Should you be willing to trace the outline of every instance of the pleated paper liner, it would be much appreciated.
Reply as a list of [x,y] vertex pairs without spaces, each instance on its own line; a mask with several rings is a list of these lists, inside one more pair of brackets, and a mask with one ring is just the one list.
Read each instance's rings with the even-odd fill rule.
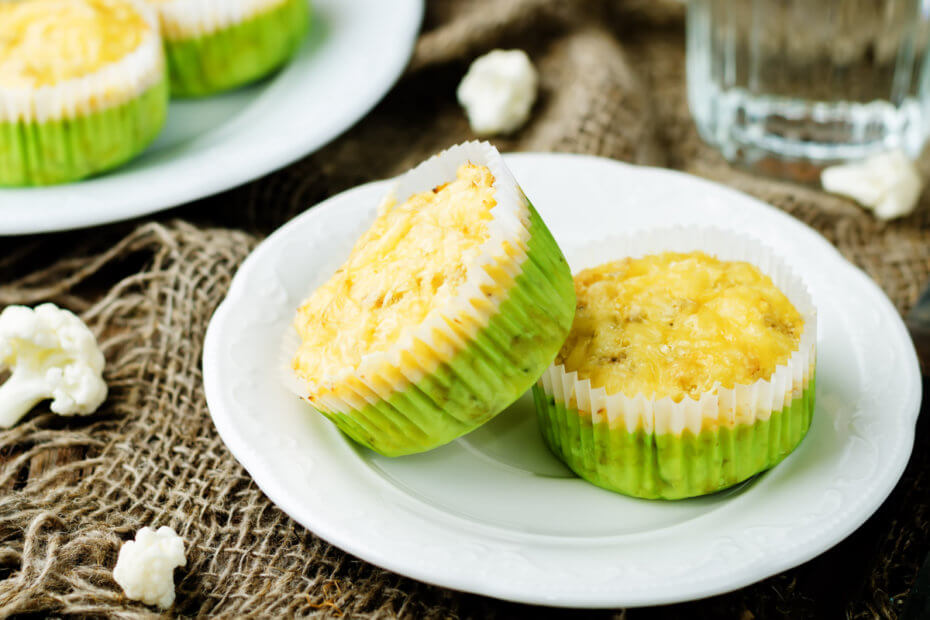
[[89,75],[34,89],[0,87],[0,186],[46,185],[74,181],[118,166],[141,152],[155,137],[163,126],[167,114],[168,92],[164,60],[157,19],[149,8],[137,3],[133,3],[153,28],[136,49],[118,62],[112,63]]
[[817,318],[813,302],[802,280],[769,248],[746,236],[718,229],[677,227],[604,240],[582,249],[573,263],[579,270],[628,256],[637,257],[664,252],[703,251],[724,260],[754,263],[789,299],[805,321],[798,349],[769,378],[729,389],[720,385],[696,398],[686,398],[676,404],[671,398],[655,399],[639,395],[609,394],[560,365],[549,366],[533,389],[541,433],[552,451],[582,478],[605,488],[636,497],[674,499],[703,495],[727,488],[779,463],[800,443],[809,428],[814,408],[814,385]]
[[184,97],[204,96],[241,86],[264,77],[285,63],[298,49],[309,29],[311,13],[307,0],[177,0],[159,5],[164,26],[165,50],[168,61],[172,95]]
[[156,137],[164,123],[167,111],[168,88],[166,80],[162,80],[135,99],[88,115],[38,122],[0,122],[0,185],[22,186],[27,185],[45,185],[70,182],[117,167],[139,154]]
[[467,276],[452,302],[429,315],[422,324],[410,327],[390,350],[366,355],[357,368],[347,368],[312,383],[296,376],[289,366],[301,342],[294,328],[289,328],[282,351],[285,383],[354,440],[382,454],[392,456],[416,453],[443,445],[490,420],[523,394],[552,360],[568,333],[574,314],[575,296],[569,267],[543,221],[517,185],[498,152],[487,143],[470,143],[456,146],[427,161],[400,178],[392,194],[400,201],[455,178],[457,167],[467,161],[488,166],[495,179],[495,205],[488,225],[490,234],[473,263],[466,266]]

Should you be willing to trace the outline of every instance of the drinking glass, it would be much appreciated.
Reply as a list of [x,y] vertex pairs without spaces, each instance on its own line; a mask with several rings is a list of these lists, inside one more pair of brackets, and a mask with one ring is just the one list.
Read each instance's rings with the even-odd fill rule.
[[930,70],[928,41],[930,0],[689,0],[687,20],[687,64],[689,104],[700,134],[733,162],[783,174],[812,177],[825,164],[862,159],[875,152],[900,149],[913,158],[920,153],[930,128]]

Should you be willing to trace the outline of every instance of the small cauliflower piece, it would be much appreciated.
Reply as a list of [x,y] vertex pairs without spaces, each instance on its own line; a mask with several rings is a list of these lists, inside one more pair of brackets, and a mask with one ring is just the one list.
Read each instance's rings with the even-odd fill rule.
[[93,334],[76,315],[47,302],[33,309],[23,306],[7,306],[0,315],[0,370],[9,369],[12,375],[0,386],[0,427],[10,428],[43,399],[52,399],[51,410],[60,415],[86,415],[94,412],[106,398],[108,388],[102,378],[105,361]]
[[457,89],[457,99],[465,110],[473,131],[479,135],[510,133],[518,129],[528,120],[531,109],[537,97],[538,77],[535,69],[526,53],[521,50],[495,50],[476,59],[472,64]]
[[887,220],[906,215],[914,210],[922,190],[922,180],[911,160],[900,149],[874,155],[862,161],[825,168],[821,174],[821,182],[824,189],[828,192],[849,197],[865,207],[872,210],[879,219]]
[[156,531],[149,527],[144,527],[138,531],[135,540],[125,542],[121,547],[113,573],[114,579],[121,587],[129,599],[141,601],[148,605],[156,605],[164,609],[170,608],[175,599],[174,568],[186,565],[184,542],[171,527],[163,526]]

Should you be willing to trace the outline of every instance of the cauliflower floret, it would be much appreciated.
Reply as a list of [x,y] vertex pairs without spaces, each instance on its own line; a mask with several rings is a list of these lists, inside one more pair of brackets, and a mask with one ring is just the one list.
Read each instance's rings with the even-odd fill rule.
[[526,122],[536,98],[538,81],[537,73],[526,53],[521,50],[495,50],[474,60],[458,88],[457,95],[460,104],[464,107],[473,131],[479,135],[487,135],[513,132]]
[[122,588],[129,599],[139,600],[148,605],[156,605],[164,609],[170,608],[175,599],[174,572],[175,567],[186,565],[184,542],[171,527],[163,526],[156,531],[146,526],[138,531],[134,541],[127,541],[121,547],[113,573],[114,579]]
[[71,312],[48,302],[33,309],[23,306],[9,306],[0,313],[0,370],[9,369],[12,375],[0,387],[0,427],[7,428],[13,425],[42,400],[52,399],[51,410],[60,415],[86,415],[94,412],[106,398],[107,388],[102,376],[105,361],[94,336],[83,322]]
[[886,220],[908,215],[914,210],[924,186],[916,167],[900,149],[876,154],[862,161],[825,168],[821,174],[821,182],[824,189],[829,192],[849,197],[865,207],[872,210],[879,219]]

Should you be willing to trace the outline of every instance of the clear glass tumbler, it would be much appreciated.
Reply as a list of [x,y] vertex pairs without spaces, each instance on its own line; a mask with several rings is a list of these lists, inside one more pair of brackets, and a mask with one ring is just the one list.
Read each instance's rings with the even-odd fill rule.
[[930,0],[689,0],[687,24],[687,64],[689,105],[703,139],[717,146],[729,160],[779,174],[812,178],[823,165],[863,158],[878,151],[901,149],[914,158],[920,153],[930,128],[930,63],[928,41],[930,26]]

